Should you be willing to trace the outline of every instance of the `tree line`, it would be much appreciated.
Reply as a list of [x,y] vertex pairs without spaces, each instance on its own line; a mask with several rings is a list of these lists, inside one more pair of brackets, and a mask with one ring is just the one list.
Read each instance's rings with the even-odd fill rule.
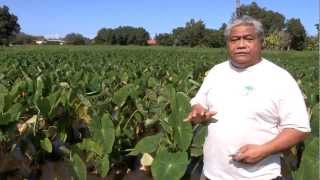
[[[268,49],[286,50],[295,49],[293,50],[315,49],[319,48],[319,24],[315,25],[318,32],[316,36],[307,36],[305,29],[299,18],[286,19],[285,16],[278,12],[272,11],[265,8],[259,7],[257,3],[253,2],[248,5],[241,5],[231,17],[231,19],[237,16],[248,15],[260,20],[264,27],[265,32],[264,47]],[[224,47],[225,45],[224,30],[227,26],[224,22],[219,29],[214,29],[207,28],[204,22],[200,20],[191,19],[190,21],[186,22],[185,26],[174,28],[170,33],[161,33],[156,35],[155,39],[158,45],[167,46],[210,47],[215,48]],[[66,44],[78,45],[93,44],[120,45],[146,45],[150,35],[143,27],[121,26],[115,28],[102,28],[98,31],[96,36],[92,39],[85,37],[79,33],[71,33],[62,38]],[[44,36],[35,36],[26,34],[20,31],[20,26],[18,23],[18,19],[15,15],[10,13],[7,6],[0,7],[0,44],[4,45],[13,44],[32,44],[38,39],[44,39]]]

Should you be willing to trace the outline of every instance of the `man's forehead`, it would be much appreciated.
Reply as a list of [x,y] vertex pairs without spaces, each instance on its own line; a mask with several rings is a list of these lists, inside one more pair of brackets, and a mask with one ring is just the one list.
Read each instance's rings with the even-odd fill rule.
[[238,25],[240,26],[236,26],[231,29],[230,36],[245,36],[249,35],[256,36],[257,34],[255,27],[250,25]]

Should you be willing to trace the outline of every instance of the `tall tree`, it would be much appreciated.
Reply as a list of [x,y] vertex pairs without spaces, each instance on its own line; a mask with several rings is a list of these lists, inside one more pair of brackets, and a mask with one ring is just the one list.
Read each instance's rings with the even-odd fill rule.
[[22,45],[29,44],[34,44],[36,40],[42,40],[45,38],[42,36],[35,36],[31,35],[21,32],[17,34],[16,33],[15,37],[10,40],[11,43],[14,44],[18,44]]
[[89,39],[78,33],[69,33],[71,34],[67,34],[64,39],[66,43],[66,44],[77,45],[85,45],[89,40]]
[[286,32],[288,32],[290,34],[291,38],[291,43],[290,45],[292,49],[299,50],[303,50],[305,46],[306,37],[306,33],[304,27],[301,22],[300,19],[290,18],[292,19],[289,19],[286,25]]
[[111,45],[115,44],[122,45],[131,45],[129,44],[136,45],[146,45],[147,41],[150,37],[149,33],[143,28],[141,27],[135,28],[137,27],[125,26],[119,26],[118,28],[112,29],[103,28],[99,30],[96,37],[95,38],[95,43],[100,44],[107,44]]
[[16,34],[20,32],[20,26],[17,21],[18,21],[18,19],[16,15],[10,13],[8,7],[4,5],[2,8],[0,5],[0,44],[3,45],[8,45],[11,38],[13,38]]
[[200,20],[198,21],[194,21],[196,20],[192,19],[186,23],[185,27],[179,27],[174,29],[173,32],[174,41],[174,45],[178,45],[178,46],[182,45],[182,46],[186,45],[192,47],[199,45],[200,45],[200,43],[204,37],[206,32],[206,28],[204,23]]
[[160,34],[156,35],[155,40],[156,38],[157,44],[167,46],[172,46],[173,44],[173,35],[168,33],[162,33],[164,34]]
[[268,34],[276,31],[281,31],[284,27],[285,23],[285,19],[284,15],[280,14],[280,13],[269,10],[267,10],[264,8],[259,7],[257,3],[253,2],[251,4],[247,5],[241,5],[239,9],[241,17],[243,15],[248,15],[260,20],[262,23],[264,27],[265,32],[268,36]]

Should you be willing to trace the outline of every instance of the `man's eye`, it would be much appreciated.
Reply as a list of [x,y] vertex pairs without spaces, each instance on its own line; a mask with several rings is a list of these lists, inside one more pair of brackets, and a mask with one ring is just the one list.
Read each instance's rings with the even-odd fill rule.
[[251,41],[255,39],[254,37],[245,37],[245,40]]

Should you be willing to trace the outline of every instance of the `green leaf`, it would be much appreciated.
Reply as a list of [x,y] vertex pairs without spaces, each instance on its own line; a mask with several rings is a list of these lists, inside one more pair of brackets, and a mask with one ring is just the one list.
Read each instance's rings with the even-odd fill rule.
[[81,95],[78,95],[79,98],[82,104],[86,105],[87,107],[91,107],[92,106],[90,102],[87,98],[80,94]]
[[157,148],[159,144],[160,140],[163,135],[162,133],[158,133],[158,134],[150,136],[145,137],[140,140],[136,145],[134,149],[136,151],[142,153],[150,153],[154,152]]
[[102,145],[103,151],[103,152],[108,154],[112,152],[112,148],[114,143],[115,137],[115,131],[113,123],[109,114],[104,114],[101,119],[93,121],[91,128],[93,128],[92,131],[94,133],[93,138],[96,142]]
[[160,151],[156,156],[152,164],[151,168],[152,174],[155,179],[156,180],[179,180],[185,173],[188,163],[189,163],[187,153],[185,152],[181,152],[171,153],[164,150],[165,151]]
[[4,85],[0,84],[0,94],[7,94],[8,92],[8,90]]
[[40,140],[40,145],[42,149],[50,153],[52,152],[52,145],[51,141],[47,138],[43,138],[45,139]]
[[4,112],[5,104],[5,95],[0,93],[0,113],[3,113]]
[[125,104],[126,100],[130,94],[131,92],[132,87],[133,89],[133,85],[131,84],[129,84],[121,88],[117,91],[115,93],[112,99],[112,100],[116,105],[117,103],[117,106],[121,107]]
[[36,104],[37,104],[38,101],[42,96],[43,91],[44,87],[44,83],[41,76],[38,76],[36,82],[37,82],[36,85],[36,90],[33,101],[35,105]]
[[311,116],[310,120],[311,132],[313,136],[319,137],[319,113],[320,107],[318,102],[316,105],[314,105],[311,111]]
[[6,113],[2,114],[1,115],[0,121],[0,125],[6,125],[10,123],[19,121],[19,119],[21,112],[23,108],[23,106],[19,103],[17,103],[15,104],[9,108],[9,109]]
[[172,107],[172,112],[169,117],[169,124],[174,127],[176,127],[180,125],[187,116],[191,109],[188,96],[181,92],[178,92],[174,97],[171,103]]
[[199,127],[195,129],[194,137],[193,138],[191,148],[191,156],[197,157],[198,156],[202,155],[204,141],[207,134],[207,130],[208,126],[206,126],[200,125]]
[[184,122],[183,123],[176,127],[174,127],[174,140],[180,149],[180,150],[184,151],[187,150],[192,140],[193,133],[192,129],[192,125],[190,123]]
[[302,156],[301,163],[298,170],[292,174],[295,180],[307,180],[305,179],[312,180],[318,180],[319,178],[319,138],[314,137],[310,137],[307,141],[305,147],[305,149]]
[[86,180],[87,175],[87,171],[86,166],[85,164],[79,156],[78,154],[74,154],[72,157],[72,162],[73,168],[75,175],[76,179],[79,180]]
[[109,156],[107,155],[106,154],[103,158],[98,160],[98,168],[97,166],[99,174],[103,177],[105,177],[108,173],[110,167],[109,166]]
[[151,166],[153,162],[153,157],[148,153],[143,153],[143,155],[140,160],[141,165],[146,166]]
[[104,144],[99,144],[91,140],[92,139],[84,138],[82,142],[77,144],[77,147],[78,145],[79,149],[84,150],[89,152],[93,152],[100,156],[102,156],[103,152],[101,145],[102,145]]
[[42,114],[47,117],[50,111],[50,109],[51,109],[49,100],[45,98],[42,99],[41,97],[39,100],[38,98],[37,105],[40,110],[41,114]]

